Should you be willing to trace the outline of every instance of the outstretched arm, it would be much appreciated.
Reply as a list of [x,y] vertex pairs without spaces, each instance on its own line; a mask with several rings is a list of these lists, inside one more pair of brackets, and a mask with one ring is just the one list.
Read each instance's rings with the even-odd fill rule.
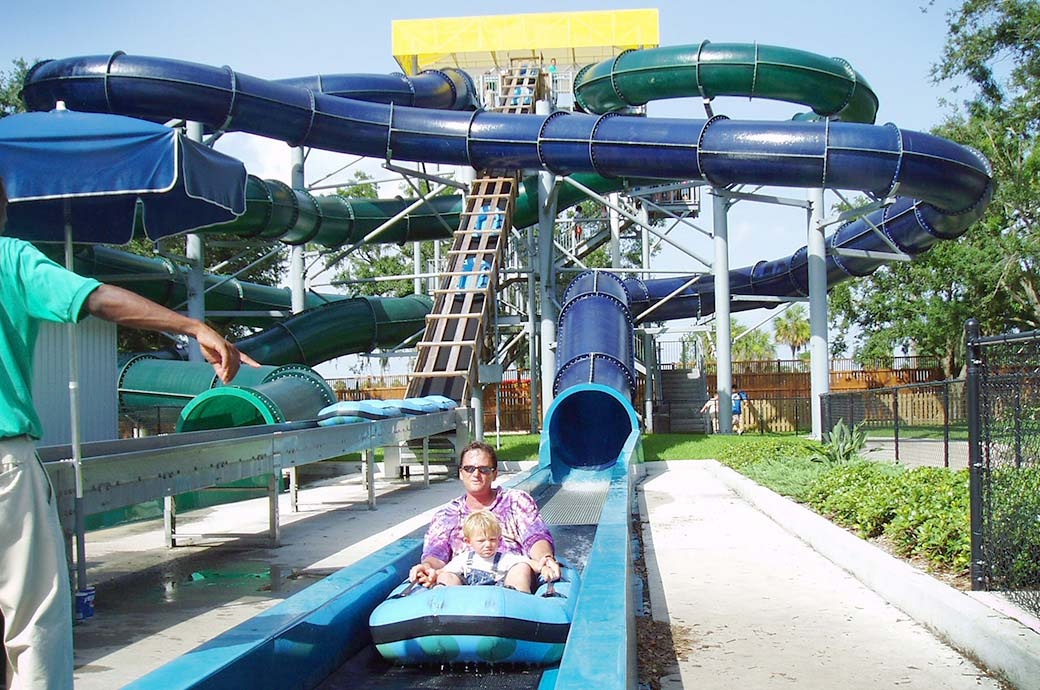
[[228,383],[237,374],[241,361],[253,367],[259,364],[247,355],[243,354],[216,331],[200,321],[175,312],[135,293],[112,285],[101,285],[90,294],[84,306],[90,314],[119,325],[148,330],[173,332],[194,337],[198,342],[205,358],[212,364],[217,375],[224,383]]

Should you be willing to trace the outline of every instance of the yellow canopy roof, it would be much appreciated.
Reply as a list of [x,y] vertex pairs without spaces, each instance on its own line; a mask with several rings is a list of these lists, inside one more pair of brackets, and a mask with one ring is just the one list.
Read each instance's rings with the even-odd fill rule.
[[392,25],[392,54],[407,75],[429,68],[455,67],[471,72],[508,67],[512,59],[526,59],[548,63],[554,57],[560,65],[584,65],[614,56],[627,49],[657,47],[659,43],[659,18],[657,9],[546,13],[407,20],[393,20]]

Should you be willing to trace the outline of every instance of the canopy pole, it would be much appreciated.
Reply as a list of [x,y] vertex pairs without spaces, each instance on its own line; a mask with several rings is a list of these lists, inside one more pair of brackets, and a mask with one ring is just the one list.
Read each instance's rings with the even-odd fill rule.
[[[87,586],[85,535],[85,518],[83,500],[82,458],[81,451],[79,393],[79,366],[76,322],[70,322],[66,326],[68,336],[69,366],[70,441],[74,468],[75,486],[74,512],[75,518],[75,550],[76,576],[75,583],[77,591],[85,591]],[[65,219],[64,231],[66,268],[72,272],[74,265],[71,214],[71,203],[67,198],[63,203]]]
[[[189,263],[189,270],[187,276],[187,312],[189,316],[200,321],[205,321],[205,281],[204,270],[205,253],[202,237],[196,233],[186,235],[185,255]],[[201,142],[203,138],[203,123],[190,121],[187,124],[187,136],[190,140]],[[189,361],[198,362],[205,361],[199,344],[193,339],[188,339],[187,348]]]

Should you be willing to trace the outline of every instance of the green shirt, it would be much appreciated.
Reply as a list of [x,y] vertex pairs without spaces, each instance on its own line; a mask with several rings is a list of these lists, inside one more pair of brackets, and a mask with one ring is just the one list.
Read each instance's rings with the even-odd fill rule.
[[80,319],[86,299],[100,284],[97,280],[82,277],[63,268],[48,258],[29,243],[12,238],[0,237],[0,438],[27,434],[35,438],[41,438],[42,428],[32,400],[33,355],[40,321],[74,323]]

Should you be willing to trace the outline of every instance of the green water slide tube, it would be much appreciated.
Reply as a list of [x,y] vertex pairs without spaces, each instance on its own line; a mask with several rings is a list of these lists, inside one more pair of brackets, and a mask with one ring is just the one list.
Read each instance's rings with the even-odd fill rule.
[[249,386],[233,384],[210,389],[193,398],[182,410],[176,428],[177,432],[184,432],[309,420],[314,419],[319,410],[336,402],[335,394],[322,377],[307,366],[281,366],[266,374],[261,382]]
[[604,113],[645,104],[652,100],[699,96],[710,99],[720,96],[736,96],[784,101],[809,106],[816,115],[851,122],[873,123],[878,107],[877,96],[863,77],[841,58],[830,58],[801,50],[761,44],[717,43],[704,41],[699,44],[627,51],[612,59],[582,68],[574,80],[575,99],[582,108],[590,112]]
[[[243,366],[230,387],[221,387],[209,363],[164,359],[148,354],[132,357],[122,366],[118,386],[121,406],[131,409],[149,407],[183,407],[197,395],[208,393],[211,397],[242,396],[232,387],[247,388],[279,381],[279,387],[291,387],[297,380],[304,389],[311,385],[310,376],[286,377],[284,371],[295,371],[344,355],[394,347],[421,331],[431,307],[430,299],[422,295],[399,298],[358,297],[328,303],[294,316],[256,335],[241,339],[236,344],[243,351],[265,365],[259,369]],[[323,407],[334,402],[307,396],[308,404],[314,403],[303,416],[272,412],[272,417],[287,421],[312,418]],[[276,403],[285,400],[295,407],[302,401],[291,397],[271,396]]]
[[[292,189],[283,183],[250,176],[247,185],[247,209],[244,215],[232,222],[203,229],[199,232],[232,234],[245,238],[257,238],[294,245],[314,243],[333,249],[356,244],[399,244],[418,241],[450,239],[458,226],[464,199],[458,195],[436,196],[405,213],[406,209],[417,202],[413,199],[378,199],[348,198],[335,195],[315,196],[306,191]],[[537,223],[537,176],[531,176],[523,181],[514,212],[514,226],[525,227]],[[618,191],[626,185],[626,181],[605,178],[592,174],[574,175],[581,184],[599,193]],[[557,204],[560,210],[581,202],[585,195],[570,185],[562,185]],[[366,238],[396,216],[394,221],[370,239]]]
[[125,363],[121,369],[118,386],[121,405],[130,409],[156,406],[184,408],[177,426],[178,431],[200,430],[259,424],[310,420],[322,408],[335,402],[337,397],[322,377],[309,367],[298,364],[253,367],[243,366],[230,384],[225,385],[215,376],[212,366],[205,362],[168,361],[145,354],[136,356]]
[[450,237],[458,225],[462,202],[459,195],[437,196],[424,201],[408,212],[403,212],[418,200],[400,198],[386,199],[348,198],[333,194],[317,196],[303,190],[293,189],[278,180],[264,180],[250,175],[246,187],[247,206],[246,213],[234,221],[200,230],[204,233],[226,233],[248,238],[275,240],[291,245],[314,243],[333,248],[362,243],[368,235],[394,217],[399,217],[370,241],[377,243],[401,243]]

